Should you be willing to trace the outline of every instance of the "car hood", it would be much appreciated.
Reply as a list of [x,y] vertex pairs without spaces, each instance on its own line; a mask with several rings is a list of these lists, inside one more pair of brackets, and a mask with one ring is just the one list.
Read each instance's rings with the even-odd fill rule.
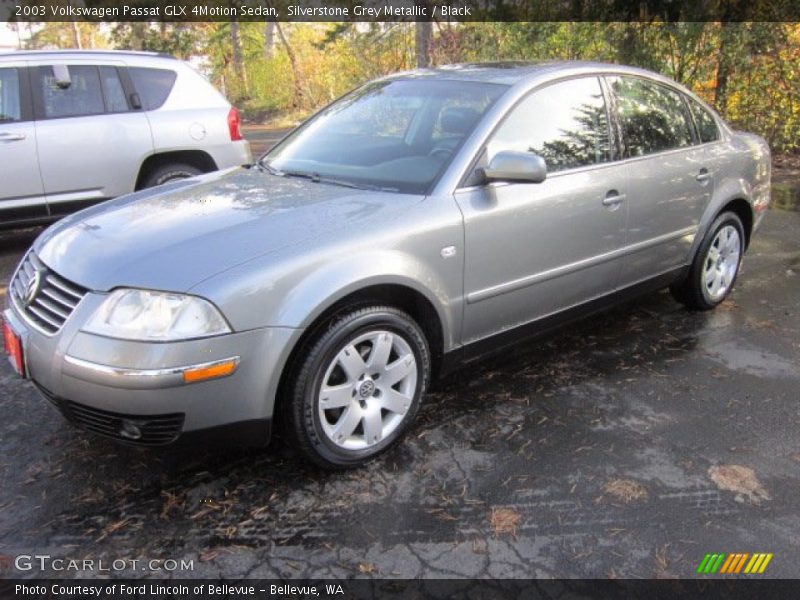
[[420,200],[420,196],[358,190],[304,179],[278,177],[256,169],[236,169],[211,174],[128,195],[77,213],[53,225],[38,238],[33,248],[45,264],[67,279],[95,291],[105,291],[122,286],[177,291],[186,291],[203,280],[251,259],[345,229],[355,233],[364,223],[404,209]]

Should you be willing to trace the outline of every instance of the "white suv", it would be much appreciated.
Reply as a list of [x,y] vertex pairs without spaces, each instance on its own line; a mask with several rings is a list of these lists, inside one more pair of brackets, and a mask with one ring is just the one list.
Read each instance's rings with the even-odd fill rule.
[[154,53],[102,51],[19,51],[0,55],[0,229],[51,221],[87,205],[172,180],[252,162],[249,143],[242,138],[238,112],[206,79],[181,60]]

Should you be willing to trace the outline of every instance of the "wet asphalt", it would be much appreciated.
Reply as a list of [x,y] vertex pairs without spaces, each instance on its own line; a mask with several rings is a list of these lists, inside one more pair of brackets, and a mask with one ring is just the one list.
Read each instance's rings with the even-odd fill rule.
[[[92,575],[67,571],[15,570],[12,559],[21,554],[47,554],[54,558],[120,560],[181,559],[192,562],[192,570],[152,571],[140,564],[112,574],[140,577],[691,577],[707,552],[767,552],[775,554],[762,577],[800,578],[800,194],[794,175],[776,184],[774,205],[750,248],[732,297],[712,313],[690,313],[662,291],[569,327],[544,340],[524,344],[441,381],[427,398],[412,431],[399,446],[360,470],[330,474],[309,467],[278,440],[265,450],[203,448],[155,451],[120,446],[74,429],[2,360],[0,366],[0,570],[21,577]],[[0,297],[16,262],[39,231],[0,233]]]

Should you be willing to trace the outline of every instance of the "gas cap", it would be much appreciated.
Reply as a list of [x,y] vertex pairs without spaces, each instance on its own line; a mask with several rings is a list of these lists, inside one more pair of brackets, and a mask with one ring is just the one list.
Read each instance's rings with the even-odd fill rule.
[[193,139],[198,141],[204,139],[206,135],[206,129],[204,125],[200,123],[193,123],[190,128],[190,135]]

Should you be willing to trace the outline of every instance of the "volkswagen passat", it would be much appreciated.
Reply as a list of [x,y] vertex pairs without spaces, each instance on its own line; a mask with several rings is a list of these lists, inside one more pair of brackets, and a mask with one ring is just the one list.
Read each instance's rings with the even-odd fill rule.
[[18,268],[9,287],[4,336],[11,363],[76,425],[113,439],[145,445],[167,444],[192,434],[227,433],[236,441],[267,443],[275,415],[280,415],[286,433],[311,460],[326,467],[354,466],[390,447],[412,423],[433,374],[636,293],[670,286],[677,298],[693,309],[712,309],[730,294],[744,253],[770,202],[770,153],[762,138],[733,130],[694,94],[664,77],[634,68],[584,63],[465,65],[410,72],[368,83],[311,117],[253,166],[204,175],[129,195],[71,216],[41,234]]

